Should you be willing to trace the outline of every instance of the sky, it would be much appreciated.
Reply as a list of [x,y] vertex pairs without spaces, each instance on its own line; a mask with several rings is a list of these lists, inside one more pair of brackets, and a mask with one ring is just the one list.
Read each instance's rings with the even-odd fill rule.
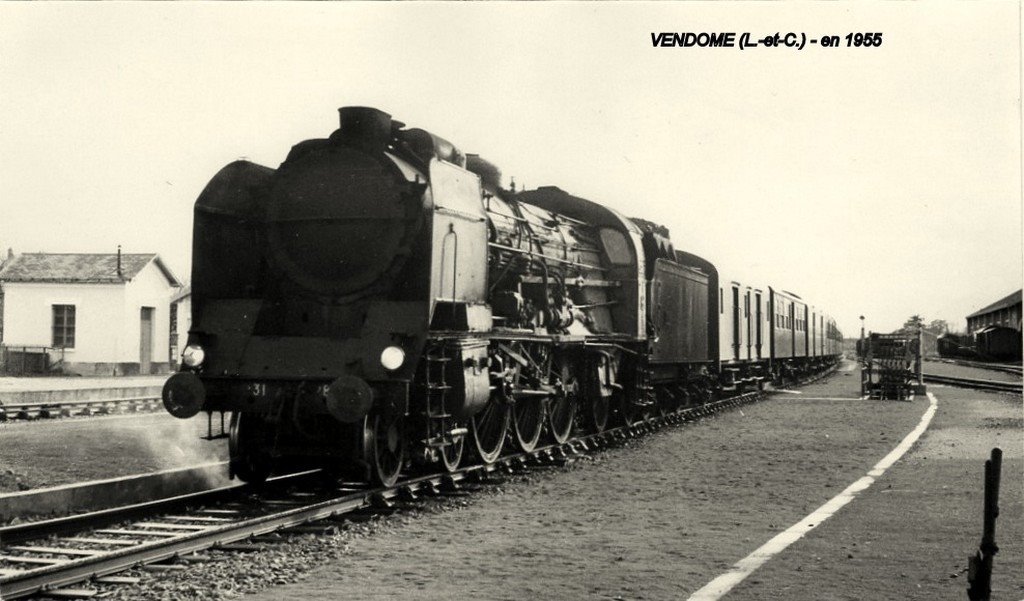
[[[550,185],[669,227],[676,246],[716,263],[724,278],[788,289],[834,315],[847,336],[856,335],[863,314],[868,330],[889,331],[916,314],[964,329],[966,315],[1022,287],[1021,95],[1020,2],[936,3],[421,3],[158,3],[0,3],[0,248],[23,252],[145,252],[158,252],[181,279],[190,279],[192,205],[205,184],[224,165],[240,157],[276,168],[294,143],[333,132],[341,105],[373,106],[490,159],[521,187]],[[748,32],[755,39],[777,32],[840,37],[841,47],[677,48],[652,46],[652,32]],[[854,32],[881,33],[881,47],[846,47],[845,36]]]

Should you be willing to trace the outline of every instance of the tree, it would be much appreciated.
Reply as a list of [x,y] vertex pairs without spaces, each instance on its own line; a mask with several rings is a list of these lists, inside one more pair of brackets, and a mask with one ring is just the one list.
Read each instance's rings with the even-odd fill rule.
[[936,338],[950,329],[947,321],[939,319],[933,320],[926,325],[925,320],[922,316],[915,314],[906,320],[904,325],[895,332],[905,336],[916,337],[920,329],[925,334],[922,338],[922,352],[926,355],[937,353],[936,344]]
[[920,328],[924,326],[924,318],[916,314],[912,316],[904,323],[903,328],[904,331],[915,331]]

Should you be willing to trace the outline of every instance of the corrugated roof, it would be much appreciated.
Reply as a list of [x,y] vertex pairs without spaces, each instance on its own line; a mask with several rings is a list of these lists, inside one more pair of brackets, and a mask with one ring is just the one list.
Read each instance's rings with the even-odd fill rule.
[[969,319],[1005,308],[1022,302],[1022,295],[1024,295],[1024,289],[1015,292],[967,316],[967,319]]
[[138,254],[122,253],[121,258],[121,276],[117,272],[118,255],[114,253],[106,254],[62,253],[23,253],[6,262],[0,272],[0,282],[90,283],[118,283],[132,279],[151,262],[155,263],[171,285],[181,286],[179,281],[155,253]]

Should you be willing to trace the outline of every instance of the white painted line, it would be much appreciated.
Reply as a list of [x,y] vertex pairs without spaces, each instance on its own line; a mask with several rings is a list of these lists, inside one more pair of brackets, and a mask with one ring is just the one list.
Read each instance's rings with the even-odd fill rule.
[[783,393],[799,395],[803,393],[800,391],[784,389],[778,389],[771,391],[774,392],[778,392]]
[[774,537],[743,559],[738,562],[727,572],[716,578],[690,596],[688,601],[714,601],[719,599],[770,559],[804,536],[808,532],[853,500],[857,494],[866,489],[891,466],[905,454],[927,428],[937,409],[937,398],[929,391],[930,406],[923,415],[918,425],[887,455],[872,468],[867,475],[859,479],[837,495],[796,524]]

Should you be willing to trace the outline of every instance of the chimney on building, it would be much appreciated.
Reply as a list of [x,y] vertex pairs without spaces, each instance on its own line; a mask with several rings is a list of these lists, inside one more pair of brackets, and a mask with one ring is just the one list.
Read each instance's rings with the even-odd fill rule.
[[118,278],[123,278],[122,267],[121,245],[117,245],[117,258],[116,271]]

